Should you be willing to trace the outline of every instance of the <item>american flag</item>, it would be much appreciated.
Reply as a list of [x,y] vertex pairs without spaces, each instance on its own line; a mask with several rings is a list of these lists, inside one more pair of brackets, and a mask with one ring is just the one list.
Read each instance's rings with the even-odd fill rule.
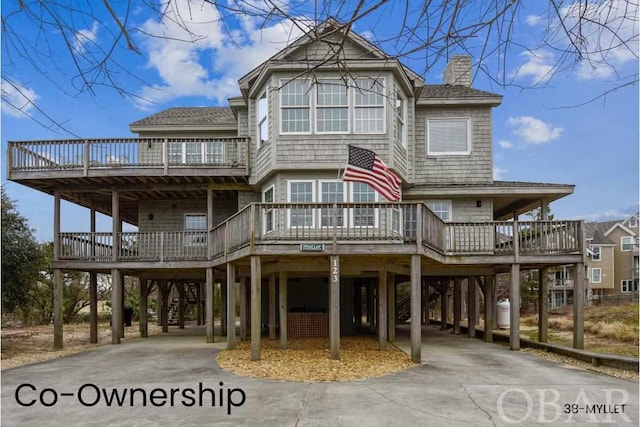
[[383,195],[388,201],[399,201],[401,198],[400,188],[401,182],[400,178],[387,167],[381,158],[376,155],[373,151],[349,145],[349,159],[343,175],[343,180],[367,183],[379,193]]

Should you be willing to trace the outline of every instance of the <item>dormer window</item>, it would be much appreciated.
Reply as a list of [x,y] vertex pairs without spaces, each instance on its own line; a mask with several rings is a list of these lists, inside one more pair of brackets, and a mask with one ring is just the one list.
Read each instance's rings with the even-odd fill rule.
[[638,221],[636,217],[631,217],[628,222],[629,227],[634,228],[638,226]]
[[266,89],[259,97],[257,103],[257,122],[258,146],[260,146],[268,141],[269,137],[268,109],[268,93]]

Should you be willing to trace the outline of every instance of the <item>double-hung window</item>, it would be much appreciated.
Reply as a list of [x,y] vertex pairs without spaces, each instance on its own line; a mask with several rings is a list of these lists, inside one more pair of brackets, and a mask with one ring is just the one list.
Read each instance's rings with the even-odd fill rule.
[[[264,210],[264,232],[267,233],[274,231],[274,217],[275,213],[273,208],[269,207]],[[262,201],[266,203],[274,203],[274,187],[272,186],[263,191]]]
[[184,244],[186,246],[206,246],[207,242],[206,240],[207,220],[206,214],[185,214],[184,220],[185,218],[184,229],[186,232]]
[[592,268],[591,271],[591,282],[594,283],[601,283],[601,268]]
[[348,89],[344,81],[335,79],[337,80],[320,80],[316,86],[316,131],[319,133],[345,133],[349,131],[349,114]]
[[[288,201],[292,203],[313,203],[315,199],[314,181],[288,181]],[[289,210],[288,221],[289,222],[288,226],[293,228],[298,227],[315,227],[314,213],[312,208],[301,207],[299,208],[292,208]]]
[[261,93],[258,99],[257,104],[257,135],[258,147],[267,142],[269,138],[268,132],[269,128],[268,117],[268,94],[267,89]]
[[406,112],[406,102],[404,96],[398,91],[396,92],[395,111],[394,109],[395,116],[395,120],[394,137],[396,142],[398,142],[405,148],[407,147],[406,128],[405,122]]
[[632,236],[624,236],[622,237],[621,238],[621,251],[632,251],[633,241],[634,240]]
[[428,155],[467,155],[471,153],[470,123],[470,119],[466,118],[455,118],[441,119],[427,119],[427,151]]
[[385,129],[384,98],[384,85],[383,81],[379,79],[363,78],[356,78],[355,83],[354,116],[354,133],[384,133]]
[[[345,190],[344,192],[345,183],[340,181],[320,181],[320,201],[323,203],[343,203],[345,200]],[[336,212],[334,212],[333,208],[321,208],[321,227],[330,227],[334,225],[333,220],[335,214],[336,226],[340,227],[344,226],[344,209],[338,208]]]
[[592,260],[595,261],[600,261],[601,259],[601,247],[599,246],[593,246],[592,249],[593,257],[592,255]]
[[195,165],[212,164],[216,165],[224,164],[224,144],[219,141],[191,141],[187,142],[170,142],[168,145],[168,156],[169,164],[176,165]]
[[292,80],[283,85],[280,91],[281,111],[281,129],[282,133],[310,133],[310,82],[307,80]]

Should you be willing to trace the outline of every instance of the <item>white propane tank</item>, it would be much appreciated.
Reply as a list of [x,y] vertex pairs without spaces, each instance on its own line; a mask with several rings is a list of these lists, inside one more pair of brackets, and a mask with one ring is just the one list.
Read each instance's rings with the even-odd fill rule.
[[510,329],[510,304],[509,300],[503,300],[497,303],[497,325],[498,329]]

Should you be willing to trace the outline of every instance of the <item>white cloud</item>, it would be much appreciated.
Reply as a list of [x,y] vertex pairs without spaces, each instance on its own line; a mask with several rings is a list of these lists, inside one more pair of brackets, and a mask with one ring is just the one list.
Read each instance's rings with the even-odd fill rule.
[[514,146],[512,142],[507,140],[501,139],[498,143],[501,148],[508,149],[513,147]]
[[543,16],[539,15],[530,15],[526,17],[525,21],[528,25],[532,26],[536,26],[542,23],[544,18]]
[[552,140],[559,138],[563,130],[563,128],[555,127],[536,118],[529,116],[521,116],[517,117],[509,117],[508,122],[512,128],[512,132],[523,139],[526,143],[539,144],[546,143]]
[[73,45],[73,49],[77,54],[81,54],[85,53],[87,44],[91,43],[95,43],[97,39],[98,27],[98,22],[94,21],[92,25],[91,29],[83,29],[76,32],[74,36]]
[[40,97],[33,89],[25,86],[21,83],[17,81],[10,81],[3,79],[1,83],[2,112],[14,117],[21,118],[25,118],[35,110],[35,103]]
[[550,52],[543,50],[539,50],[537,51],[526,51],[521,53],[521,56],[526,57],[526,62],[521,65],[515,73],[515,77],[531,77],[531,81],[533,85],[545,83],[553,76],[555,59],[554,55]]
[[[152,103],[162,103],[179,97],[192,96],[202,96],[221,104],[226,103],[227,98],[238,94],[237,80],[252,69],[279,51],[302,33],[292,22],[275,22],[261,27],[253,16],[246,15],[238,20],[235,27],[230,30],[222,24],[220,13],[212,4],[204,3],[196,9],[187,0],[180,0],[172,3],[173,9],[167,11],[161,21],[148,20],[143,26],[143,31],[156,36],[148,38],[144,46],[148,56],[148,68],[156,70],[162,82],[142,89],[139,94],[145,101],[139,102],[140,108],[148,107]],[[247,2],[245,7],[265,7],[261,2],[255,4]]]
[[504,180],[505,175],[508,171],[508,169],[497,167],[494,166],[493,169],[493,179],[496,180]]

